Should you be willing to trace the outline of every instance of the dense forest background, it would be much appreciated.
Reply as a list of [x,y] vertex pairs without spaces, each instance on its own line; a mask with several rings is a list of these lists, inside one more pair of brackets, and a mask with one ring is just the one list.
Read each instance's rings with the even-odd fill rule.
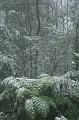
[[79,0],[0,0],[0,120],[5,120],[3,119],[10,120],[79,120]]
[[[0,47],[1,65],[4,64],[9,65],[9,66],[9,70],[11,66],[12,71],[10,70],[11,74],[15,76],[26,76],[31,78],[35,78],[42,73],[46,73],[50,75],[60,75],[72,70],[74,68],[78,70],[78,68],[77,64],[79,64],[78,59],[75,63],[76,58],[74,58],[74,53],[78,54],[79,50],[78,40],[79,36],[79,13],[78,15],[79,7],[79,1],[77,0],[25,0],[0,0]],[[2,65],[0,68],[1,72],[3,72],[2,69]],[[5,77],[3,74],[5,73],[0,73],[1,75]],[[6,73],[7,77],[8,73]]]

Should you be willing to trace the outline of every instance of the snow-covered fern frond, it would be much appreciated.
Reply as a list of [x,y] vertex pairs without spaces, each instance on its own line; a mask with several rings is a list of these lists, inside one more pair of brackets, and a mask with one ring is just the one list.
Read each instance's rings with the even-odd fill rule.
[[29,100],[26,100],[25,105],[25,110],[27,115],[30,120],[34,120],[35,116],[35,111],[33,101],[31,99],[27,99]]
[[17,89],[18,89],[22,87],[31,87],[38,88],[39,83],[40,85],[40,80],[38,79],[30,79],[26,77],[19,78],[15,78],[12,76],[10,77],[8,77],[3,80],[1,84],[7,87],[10,87],[8,86],[13,87]]
[[48,101],[45,100],[39,97],[32,97],[32,100],[36,111],[38,112],[36,113],[40,115],[44,118],[48,115],[50,107],[49,108],[49,104]]
[[[35,97],[37,96],[33,97],[30,99],[26,100],[25,104],[25,108],[27,116],[31,119],[33,120],[35,117],[40,116],[42,118],[46,118],[48,115],[50,111],[50,104],[52,104],[48,101],[40,97]],[[53,105],[54,105],[54,104],[53,103]]]

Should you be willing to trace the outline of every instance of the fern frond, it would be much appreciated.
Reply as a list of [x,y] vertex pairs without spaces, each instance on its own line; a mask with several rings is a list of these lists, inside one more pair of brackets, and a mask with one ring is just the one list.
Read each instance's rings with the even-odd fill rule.
[[26,100],[25,105],[25,110],[27,115],[30,120],[34,120],[35,116],[35,110],[33,102],[30,98],[29,100]]
[[31,99],[27,100],[26,100],[25,104],[25,108],[27,116],[31,119],[29,120],[33,120],[36,116],[41,116],[41,118],[46,118],[50,110],[50,107],[49,102],[41,98],[37,97],[32,97]]
[[45,100],[39,97],[32,97],[32,99],[35,109],[37,113],[38,114],[42,116],[44,118],[46,118],[49,112],[50,107],[49,109],[49,103]]

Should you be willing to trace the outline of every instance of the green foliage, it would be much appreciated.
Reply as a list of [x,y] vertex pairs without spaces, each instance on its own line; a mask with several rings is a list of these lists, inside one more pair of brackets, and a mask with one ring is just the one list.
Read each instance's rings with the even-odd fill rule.
[[3,98],[1,99],[6,99],[7,100],[11,98],[14,98],[15,96],[15,90],[12,88],[4,90],[0,96]]
[[[64,115],[68,114],[68,111],[70,111],[75,108],[73,107],[76,105],[75,100],[75,96],[73,100],[72,101],[73,94],[70,93],[73,91],[67,92],[65,95],[65,91],[59,89],[61,85],[61,78],[64,79],[62,78],[64,77],[57,78],[51,77],[46,75],[45,77],[45,75],[38,79],[28,79],[27,77],[17,78],[12,77],[12,76],[5,79],[1,82],[1,85],[4,86],[3,92],[2,93],[0,97],[0,100],[3,101],[4,99],[7,100],[8,105],[10,105],[14,114],[17,113],[20,108],[21,108],[21,110],[25,111],[25,115],[24,119],[33,120],[38,120],[42,119],[49,120],[49,119],[51,120],[55,117],[61,113]],[[69,81],[69,86],[68,87],[72,89],[72,85]],[[64,84],[68,81],[66,81],[65,83],[63,79],[63,88],[65,86]],[[71,81],[74,85],[77,84],[76,82],[72,81]],[[20,117],[21,111],[18,114]],[[75,94],[76,97],[79,97],[77,96],[79,95]],[[73,88],[74,92],[76,88],[75,89]],[[13,98],[13,103],[11,103],[12,101]],[[15,109],[16,107],[16,111],[15,113]],[[9,106],[8,108],[10,109]]]
[[51,84],[51,82],[47,83],[46,81],[45,84],[44,82],[42,86],[41,84],[41,87],[39,91],[40,94],[43,95],[51,97],[54,95],[54,89],[55,85],[54,87],[55,84]]
[[14,104],[16,100],[16,98],[15,89],[11,88],[7,89],[3,89],[5,90],[0,94],[0,111],[2,111],[7,114],[7,112],[11,113],[9,112],[13,111],[14,107]]
[[71,110],[73,108],[73,104],[70,99],[69,97],[65,96],[64,95],[60,93],[61,94],[59,94],[54,97],[54,101],[56,104],[59,111],[61,111],[61,113],[65,113],[67,111]]
[[14,63],[13,58],[12,60],[11,56],[7,56],[3,54],[0,52],[0,78],[1,80],[5,79],[5,78],[15,74],[14,67],[15,66]]
[[76,102],[73,106],[73,107],[70,111],[66,111],[64,115],[69,119],[67,120],[77,120],[79,117],[79,104],[77,103]]
[[[38,91],[42,88],[40,87],[46,83],[47,85],[47,78],[46,81],[44,76],[42,80],[42,78],[40,79],[30,79],[23,77],[25,78],[15,78],[11,76],[12,77],[9,77],[3,80],[1,84],[3,87],[4,85],[4,90],[2,94],[0,95],[4,97],[7,96],[6,100],[7,98],[8,100],[8,96],[10,100],[11,95],[9,94],[11,94],[10,89],[12,88],[16,91],[14,92],[15,96],[13,96],[17,101],[18,102],[17,105],[21,106],[21,105],[25,106],[23,108],[25,107],[26,114],[27,118],[32,120],[33,119],[45,119],[49,116],[50,112],[50,110],[53,115],[53,117],[55,116],[53,112],[57,111],[57,108],[55,104],[52,100],[52,99],[46,96],[41,94],[42,93]],[[10,101],[8,101],[9,103],[7,104],[11,104]],[[13,104],[15,104],[14,101]],[[19,109],[18,106],[17,109]]]

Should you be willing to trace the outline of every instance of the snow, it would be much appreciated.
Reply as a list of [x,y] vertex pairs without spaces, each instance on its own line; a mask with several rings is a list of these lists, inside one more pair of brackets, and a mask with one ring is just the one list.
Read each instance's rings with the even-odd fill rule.
[[55,117],[55,120],[68,120],[63,116],[59,116],[61,117]]
[[74,55],[77,57],[79,57],[79,53],[75,53],[74,51]]

